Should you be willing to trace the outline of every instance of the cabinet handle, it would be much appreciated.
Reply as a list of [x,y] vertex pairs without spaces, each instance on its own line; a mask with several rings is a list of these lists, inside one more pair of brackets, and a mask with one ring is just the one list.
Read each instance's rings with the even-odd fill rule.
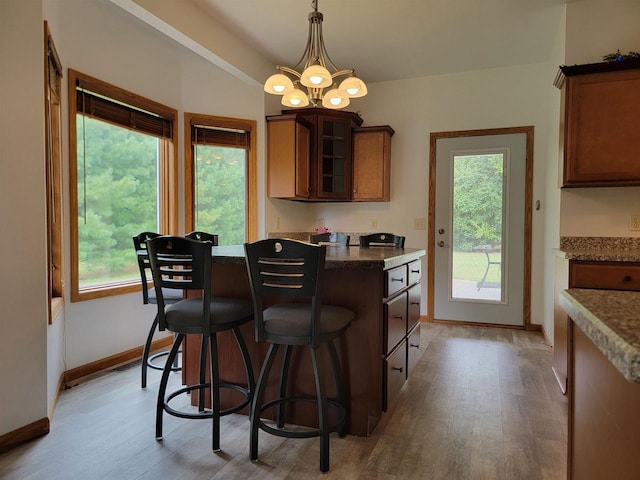
[[628,275],[623,278],[623,279],[624,282],[628,282],[632,281],[632,277]]
[[420,273],[420,270],[410,270],[411,273]]
[[419,348],[419,344],[410,344],[410,347],[417,348]]
[[403,320],[403,316],[401,315],[394,315],[393,317],[394,319]]
[[400,282],[404,282],[404,278],[403,277],[399,278],[396,278],[392,277],[391,280],[393,282],[397,281]]
[[403,370],[403,368],[401,367],[392,367],[392,370],[400,372],[404,371]]
[[419,300],[418,302],[410,302],[411,305],[418,305],[419,307],[420,303]]

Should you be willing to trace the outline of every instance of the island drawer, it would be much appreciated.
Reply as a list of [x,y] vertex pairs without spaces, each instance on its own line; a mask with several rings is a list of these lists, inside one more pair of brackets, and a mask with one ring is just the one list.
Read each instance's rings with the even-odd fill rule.
[[407,359],[406,352],[406,339],[384,360],[383,377],[383,393],[382,410],[386,412],[400,391],[406,379],[406,363]]
[[570,286],[573,288],[591,288],[596,289],[619,290],[640,291],[640,264],[636,263],[591,262],[578,262],[572,261],[570,264]]
[[417,260],[408,264],[408,285],[415,283],[420,281],[421,277],[421,260]]
[[386,297],[390,297],[401,290],[407,286],[407,265],[403,265],[398,267],[393,268],[385,272],[386,276]]
[[414,368],[418,362],[420,358],[420,323],[417,323],[410,332],[407,337],[407,367],[406,378],[408,379]]
[[412,287],[408,289],[407,321],[407,332],[413,328],[415,324],[419,322],[420,318],[421,287],[421,284],[417,284]]
[[384,353],[388,353],[406,336],[407,330],[407,293],[403,292],[402,294],[394,298],[385,304],[385,326],[384,330],[386,338],[384,344],[385,348]]

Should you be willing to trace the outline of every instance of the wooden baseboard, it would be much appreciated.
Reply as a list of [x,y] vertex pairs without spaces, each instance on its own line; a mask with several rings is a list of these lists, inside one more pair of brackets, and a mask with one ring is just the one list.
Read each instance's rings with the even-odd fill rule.
[[540,326],[540,330],[542,334],[543,338],[545,342],[548,346],[553,347],[553,343],[548,336],[543,326],[541,324]]
[[[94,374],[106,369],[130,362],[142,356],[143,347],[140,346],[84,365],[68,370],[64,374],[64,385],[76,381],[81,378]],[[173,336],[168,336],[152,342],[151,352],[169,346],[173,343]]]
[[19,445],[36,438],[40,437],[49,433],[50,427],[50,422],[48,417],[46,417],[41,419],[0,436],[0,453],[7,451]]

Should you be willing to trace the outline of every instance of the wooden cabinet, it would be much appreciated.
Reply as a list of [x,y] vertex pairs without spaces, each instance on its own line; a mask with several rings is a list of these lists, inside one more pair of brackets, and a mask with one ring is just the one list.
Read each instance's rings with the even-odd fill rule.
[[640,384],[628,381],[581,330],[575,323],[571,322],[571,370],[572,380],[569,387],[568,464],[568,480],[633,479],[640,479],[640,456],[637,451],[640,440]]
[[563,88],[564,119],[563,143],[564,153],[563,187],[588,187],[640,185],[640,170],[638,166],[638,153],[640,149],[640,61],[630,61],[561,67],[561,79],[555,84]]
[[385,271],[385,294],[383,328],[383,389],[382,410],[386,412],[420,358],[420,301],[421,295],[420,274],[421,260],[414,261]]
[[568,288],[585,288],[613,290],[640,291],[640,263],[592,261],[569,260],[556,256],[555,267],[554,310],[554,353],[553,370],[563,393],[567,392],[568,378],[569,332],[569,319],[558,303],[558,296],[561,291]]
[[281,115],[267,118],[267,156],[269,160],[267,164],[267,196],[275,198],[309,199],[311,191],[309,166],[310,152],[310,124],[294,115]]
[[286,110],[280,115],[267,117],[267,195],[271,198],[281,198],[304,201],[390,201],[390,139],[394,132],[389,126],[360,128],[362,120],[356,113],[312,108],[313,109]]
[[389,126],[373,126],[354,129],[353,134],[353,182],[352,201],[390,201],[390,168],[391,140],[394,130]]

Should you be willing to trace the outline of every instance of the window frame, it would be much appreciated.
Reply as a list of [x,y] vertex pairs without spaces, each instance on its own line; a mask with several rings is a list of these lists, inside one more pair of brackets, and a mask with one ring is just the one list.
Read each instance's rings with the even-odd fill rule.
[[62,90],[63,68],[54,43],[48,22],[44,20],[44,83],[45,105],[45,130],[46,140],[45,159],[47,232],[47,284],[48,306],[48,324],[52,324],[64,305],[63,246],[62,174]]
[[89,300],[138,291],[141,287],[139,278],[125,282],[116,282],[91,288],[80,289],[79,281],[78,222],[78,170],[77,141],[76,134],[78,109],[76,91],[76,85],[79,80],[95,93],[116,101],[125,103],[134,107],[157,114],[172,121],[171,135],[167,140],[166,154],[160,158],[160,177],[159,184],[161,233],[178,234],[178,169],[177,165],[178,139],[177,110],[72,69],[68,69],[69,115],[69,179],[70,201],[70,221],[71,293],[71,302]]
[[242,130],[249,133],[249,145],[247,152],[246,212],[246,241],[257,241],[257,122],[252,120],[217,116],[185,112],[184,118],[185,197],[185,231],[194,231],[195,219],[194,211],[195,205],[195,179],[194,150],[191,139],[191,128],[196,125],[217,128]]

